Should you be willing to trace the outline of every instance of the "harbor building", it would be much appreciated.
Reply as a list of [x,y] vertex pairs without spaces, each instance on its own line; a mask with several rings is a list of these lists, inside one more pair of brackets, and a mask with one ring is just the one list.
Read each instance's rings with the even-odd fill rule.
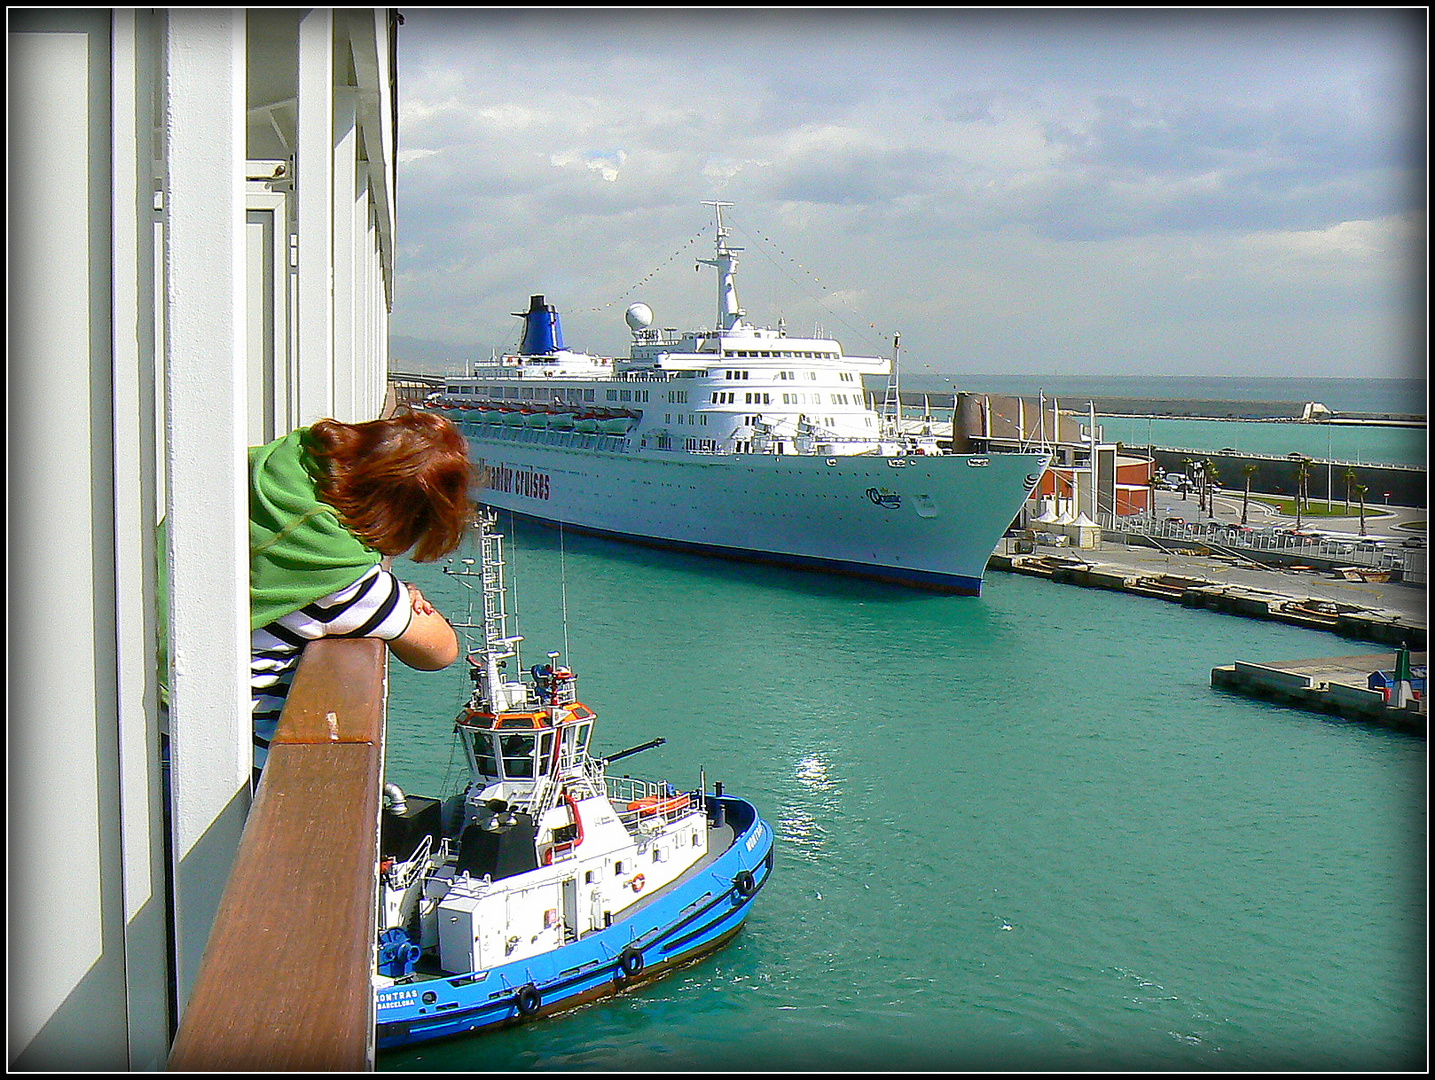
[[1088,402],[1086,414],[1062,409],[1057,399],[1040,396],[1035,402],[1025,398],[961,392],[954,395],[952,421],[953,448],[972,452],[997,451],[1033,446],[1051,449],[1054,458],[1023,509],[1028,522],[1048,513],[1111,527],[1115,519],[1148,512],[1152,499],[1151,481],[1157,467],[1151,456],[1103,439],[1094,404]]
[[[14,1071],[162,1070],[191,1016],[212,935],[252,809],[246,447],[322,418],[373,420],[384,407],[395,234],[395,33],[398,16],[387,9],[47,9],[7,10],[10,132],[9,324],[11,633],[8,850],[9,1066]],[[256,973],[274,965],[274,945],[255,939],[240,958]],[[161,701],[156,655],[166,625],[169,657],[167,709]],[[237,986],[225,1024],[242,1023],[243,989]],[[162,734],[167,736],[168,784],[161,763]]]

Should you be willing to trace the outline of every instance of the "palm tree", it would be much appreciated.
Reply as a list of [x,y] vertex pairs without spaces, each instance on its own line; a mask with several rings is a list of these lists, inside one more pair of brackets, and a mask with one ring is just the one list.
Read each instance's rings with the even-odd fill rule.
[[1215,491],[1219,481],[1219,473],[1214,463],[1208,460],[1204,464],[1204,473],[1207,489],[1207,512],[1210,517],[1215,517],[1214,500]]
[[1343,478],[1347,485],[1347,491],[1345,501],[1345,510],[1348,515],[1350,507],[1351,496],[1357,477],[1353,466],[1348,466],[1343,474]]
[[1310,473],[1309,464],[1309,459],[1301,457],[1298,462],[1296,470],[1296,530],[1301,529],[1302,513],[1307,482]]
[[1366,536],[1366,510],[1365,497],[1368,490],[1367,485],[1355,485],[1354,489],[1359,499],[1360,513],[1360,527],[1359,532],[1361,536]]
[[1248,507],[1252,478],[1258,471],[1258,466],[1253,462],[1247,462],[1241,467],[1244,478],[1244,489],[1241,519],[1241,525],[1247,524],[1248,518]]

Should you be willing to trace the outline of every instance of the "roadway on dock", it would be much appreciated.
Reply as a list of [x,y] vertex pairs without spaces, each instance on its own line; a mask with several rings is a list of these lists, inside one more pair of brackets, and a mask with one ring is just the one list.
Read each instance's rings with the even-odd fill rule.
[[[1213,556],[1181,554],[1107,540],[1093,553],[1059,549],[1097,561],[1134,568],[1142,573],[1173,573],[1287,594],[1302,595],[1397,613],[1422,626],[1427,626],[1427,588],[1396,582],[1349,582],[1322,570],[1304,570],[1247,564]],[[1353,517],[1303,517],[1303,529],[1348,536],[1352,539],[1387,539],[1387,543],[1398,543],[1408,537],[1426,538],[1427,511],[1423,508],[1369,507],[1362,537],[1358,512]],[[1214,514],[1201,515],[1194,493],[1183,499],[1177,492],[1157,491],[1157,518],[1178,517],[1193,521],[1217,520],[1225,524],[1239,523],[1242,509],[1242,493],[1226,490],[1214,498]],[[1248,524],[1256,528],[1272,526],[1294,528],[1296,519],[1255,498],[1248,503]],[[1185,547],[1180,542],[1166,541],[1167,547]]]

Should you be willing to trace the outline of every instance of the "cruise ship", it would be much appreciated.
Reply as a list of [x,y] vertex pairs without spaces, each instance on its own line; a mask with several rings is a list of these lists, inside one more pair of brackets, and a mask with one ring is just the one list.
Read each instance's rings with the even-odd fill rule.
[[[836,340],[748,324],[735,288],[739,248],[731,246],[720,203],[710,203],[716,214],[716,254],[698,262],[715,267],[718,287],[716,328],[684,332],[654,329],[652,311],[642,302],[629,306],[625,316],[632,338],[628,358],[596,356],[566,349],[558,311],[540,295],[531,296],[518,352],[475,365],[470,374],[449,378],[428,404],[452,416],[468,440],[486,505],[581,532],[716,556],[868,578],[957,594],[979,595],[987,561],[1049,463],[1045,452],[966,454],[943,449],[932,432],[906,431],[895,403],[895,359],[847,355]],[[863,380],[885,381],[888,391],[880,405]]]

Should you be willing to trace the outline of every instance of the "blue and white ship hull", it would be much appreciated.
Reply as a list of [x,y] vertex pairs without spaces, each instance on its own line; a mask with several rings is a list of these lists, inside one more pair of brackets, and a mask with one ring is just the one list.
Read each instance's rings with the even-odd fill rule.
[[773,867],[773,831],[749,802],[729,796],[707,798],[712,812],[720,811],[727,824],[709,830],[729,837],[726,847],[705,863],[633,907],[609,927],[554,950],[511,963],[461,975],[382,988],[377,994],[377,1042],[380,1050],[526,1021],[631,989],[720,947],[741,929],[755,897],[767,883]]
[[565,436],[546,430],[540,440],[523,438],[524,429],[475,419],[459,420],[484,484],[477,497],[487,505],[589,533],[717,556],[880,580],[962,594],[979,595],[987,560],[1041,476],[1047,458],[1042,454],[846,456],[752,454],[706,455],[623,450],[614,436],[570,434],[573,445],[554,445]]

